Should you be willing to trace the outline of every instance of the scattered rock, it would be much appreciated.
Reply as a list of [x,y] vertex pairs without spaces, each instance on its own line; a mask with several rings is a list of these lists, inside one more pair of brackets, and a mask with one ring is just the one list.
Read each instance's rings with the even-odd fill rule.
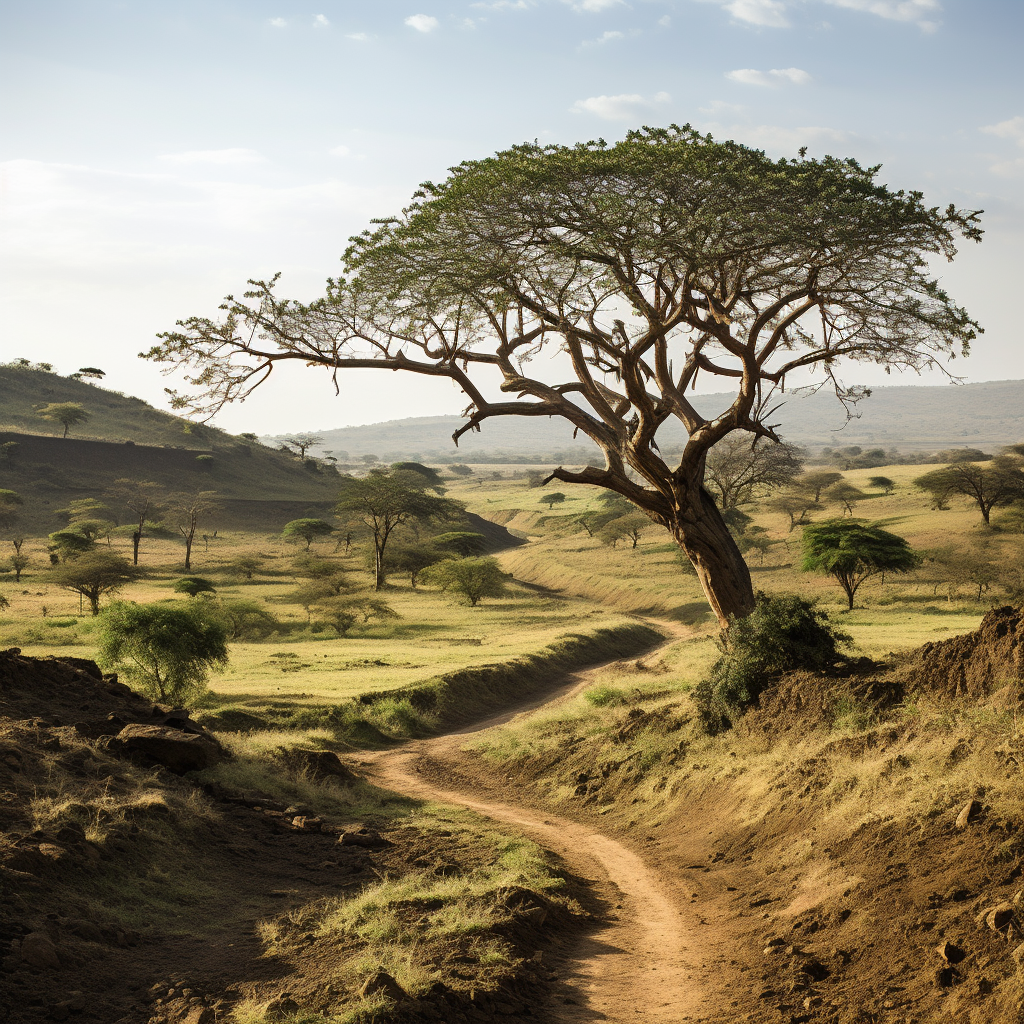
[[20,953],[22,961],[32,967],[43,969],[57,969],[61,966],[56,947],[51,938],[45,933],[36,931],[28,934],[23,938]]
[[332,778],[347,782],[357,781],[359,777],[344,764],[336,753],[332,751],[306,748],[282,748],[278,756],[288,769],[298,774],[302,774],[319,781],[325,778]]
[[406,994],[393,977],[384,971],[377,971],[367,978],[359,990],[359,995],[364,998],[381,993],[398,1003],[406,998]]
[[936,951],[943,960],[950,964],[956,964],[962,961],[966,957],[966,952],[961,948],[952,942],[946,941],[936,947]]
[[117,747],[130,754],[136,754],[166,767],[176,774],[212,767],[223,758],[223,749],[213,736],[190,733],[168,726],[130,724],[120,731],[114,741]]
[[983,918],[986,925],[993,931],[1004,932],[1014,920],[1014,909],[1011,903],[1005,902],[983,911]]
[[955,820],[955,827],[961,830],[966,829],[971,819],[981,812],[981,804],[977,801],[971,798],[960,810]]
[[357,830],[345,832],[340,835],[338,842],[346,846],[353,846],[371,849],[381,849],[393,845],[377,832],[371,829],[363,828]]
[[311,832],[321,832],[323,823],[319,817],[311,816],[297,816],[292,819],[292,824],[295,829]]

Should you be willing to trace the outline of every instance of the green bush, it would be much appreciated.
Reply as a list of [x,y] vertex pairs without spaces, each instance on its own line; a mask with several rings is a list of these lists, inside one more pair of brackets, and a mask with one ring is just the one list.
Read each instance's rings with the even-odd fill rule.
[[825,673],[842,660],[841,647],[852,643],[851,638],[832,624],[826,612],[815,609],[812,603],[794,595],[771,597],[759,593],[754,613],[743,619],[733,619],[717,643],[722,653],[707,675],[693,690],[702,728],[713,735],[731,726],[733,718],[757,702],[760,696],[783,672],[801,669]]

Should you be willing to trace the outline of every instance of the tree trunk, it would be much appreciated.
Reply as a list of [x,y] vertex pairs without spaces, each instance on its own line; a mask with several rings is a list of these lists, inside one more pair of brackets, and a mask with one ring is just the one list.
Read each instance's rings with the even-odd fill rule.
[[132,536],[133,550],[133,563],[136,567],[138,565],[139,549],[141,538],[141,532],[135,531]]
[[687,519],[680,518],[673,532],[676,541],[688,556],[695,569],[705,595],[722,628],[728,627],[730,618],[744,618],[754,610],[755,600],[749,570],[713,499],[702,488],[700,514]]
[[375,585],[374,589],[379,592],[383,589],[385,581],[384,566],[384,549],[382,544],[375,547]]

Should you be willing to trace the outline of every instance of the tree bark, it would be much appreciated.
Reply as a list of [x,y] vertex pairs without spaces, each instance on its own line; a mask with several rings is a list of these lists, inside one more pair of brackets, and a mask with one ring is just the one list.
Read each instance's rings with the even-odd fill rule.
[[710,494],[701,487],[700,492],[700,514],[679,519],[672,531],[677,542],[689,558],[695,569],[705,595],[722,628],[727,627],[731,618],[744,618],[753,611],[755,603],[753,588],[749,570],[737,545]]

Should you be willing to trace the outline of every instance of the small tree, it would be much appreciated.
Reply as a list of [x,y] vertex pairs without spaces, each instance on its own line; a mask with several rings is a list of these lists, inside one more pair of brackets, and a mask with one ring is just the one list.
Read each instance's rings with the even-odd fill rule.
[[328,536],[336,530],[332,525],[323,520],[311,518],[304,518],[288,522],[282,530],[282,535],[286,538],[300,538],[306,542],[306,550],[309,550],[313,540]]
[[408,574],[411,586],[415,589],[422,573],[427,568],[448,557],[449,553],[440,550],[432,544],[409,545],[403,544],[394,544],[388,550],[385,561],[386,573],[399,572]]
[[0,489],[0,530],[7,531],[14,527],[19,517],[20,509],[23,504],[23,498],[15,491],[8,489]]
[[827,495],[830,500],[840,503],[843,507],[846,514],[853,515],[853,504],[857,501],[862,499],[866,496],[861,490],[842,479],[828,488]]
[[71,427],[84,422],[89,419],[89,414],[81,404],[72,402],[49,403],[37,412],[41,418],[60,423],[64,428],[63,438],[67,437]]
[[430,538],[430,544],[435,547],[443,549],[447,552],[452,552],[462,557],[474,556],[483,554],[487,545],[487,540],[485,536],[479,533],[471,531],[452,531],[440,534]]
[[424,574],[428,581],[444,591],[453,591],[465,597],[474,608],[484,597],[499,598],[507,594],[506,582],[507,578],[496,559],[489,557],[450,559],[440,562],[426,570]]
[[707,453],[705,485],[722,511],[749,503],[757,494],[789,485],[802,468],[801,451],[795,446],[738,434],[725,437]]
[[300,576],[318,585],[327,593],[339,594],[348,589],[345,577],[345,569],[337,563],[325,558],[320,558],[310,555],[305,555],[296,559],[294,564],[296,573]]
[[323,436],[313,433],[300,433],[293,435],[287,436],[282,443],[292,450],[296,450],[301,459],[305,459],[306,453],[309,449],[321,445],[324,439]]
[[1024,471],[1021,456],[1014,454],[1003,454],[986,463],[958,462],[928,473],[914,480],[914,485],[926,491],[932,496],[936,508],[945,509],[949,498],[953,496],[964,496],[977,505],[985,523],[989,523],[991,510],[996,507],[1012,504],[1024,497]]
[[610,521],[603,527],[600,534],[601,538],[614,547],[616,542],[621,539],[631,541],[631,549],[637,549],[642,532],[652,525],[651,520],[642,513],[633,511]]
[[788,489],[772,497],[768,504],[770,510],[784,515],[788,518],[790,534],[798,526],[808,523],[808,514],[820,507],[809,490]]
[[77,593],[89,601],[93,617],[99,614],[99,600],[103,595],[116,592],[126,584],[137,578],[138,573],[123,557],[107,551],[92,549],[52,569],[50,580],[59,587]]
[[812,494],[814,502],[819,502],[823,491],[840,482],[843,478],[842,473],[835,471],[814,471],[803,474],[793,481],[795,486]]
[[58,556],[59,561],[63,562],[92,550],[94,546],[94,540],[90,537],[75,530],[68,529],[54,532],[48,536],[50,551]]
[[169,500],[169,510],[172,520],[185,543],[185,551],[184,568],[186,572],[191,572],[191,551],[200,520],[221,508],[215,498],[217,493],[211,490],[178,493]]
[[888,495],[892,494],[896,486],[895,481],[885,476],[871,476],[868,481],[868,485],[873,488],[883,490],[884,494]]
[[16,582],[20,582],[22,573],[28,566],[30,562],[29,557],[18,552],[8,558],[15,575]]
[[254,555],[240,555],[233,560],[230,564],[231,569],[243,576],[247,580],[252,580],[253,576],[261,569],[264,563],[264,558]]
[[566,502],[566,495],[561,492],[550,492],[540,496],[539,501],[548,505],[549,511],[552,510],[554,505]]
[[453,464],[448,467],[449,472],[458,477],[467,477],[473,474],[473,470],[470,466],[463,464]]
[[118,478],[108,493],[114,502],[130,512],[137,525],[132,535],[133,549],[133,564],[138,565],[140,544],[146,530],[147,522],[159,513],[165,500],[158,484],[150,481],[140,481],[128,478]]
[[380,591],[386,582],[385,557],[387,546],[395,530],[406,525],[459,519],[463,511],[462,505],[449,499],[426,493],[425,478],[414,472],[374,469],[362,480],[348,478],[336,509],[338,515],[343,521],[355,519],[370,530],[374,545],[375,589]]
[[178,603],[141,605],[128,602],[116,602],[104,614],[100,632],[99,660],[107,667],[116,669],[149,696],[160,701],[188,706],[194,704],[205,691],[209,672],[227,665],[228,658],[225,629],[199,605]]
[[216,593],[216,589],[212,582],[204,578],[193,576],[181,578],[175,582],[173,589],[175,593],[181,593],[193,598],[197,597],[203,594],[212,594]]
[[806,526],[803,533],[803,569],[832,576],[842,587],[847,597],[849,610],[853,608],[855,595],[859,587],[866,579],[883,572],[905,573],[915,568],[921,560],[905,539],[874,526],[865,525],[853,520],[834,519],[825,522]]
[[281,627],[279,620],[265,607],[257,601],[249,599],[236,599],[215,604],[207,609],[208,613],[222,623],[230,639],[244,641],[263,640],[277,632]]

